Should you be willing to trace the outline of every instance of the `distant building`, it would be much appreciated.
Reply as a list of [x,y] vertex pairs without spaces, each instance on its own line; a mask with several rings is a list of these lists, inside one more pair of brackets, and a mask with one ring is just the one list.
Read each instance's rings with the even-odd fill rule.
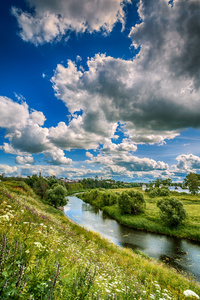
[[146,189],[146,185],[144,183],[142,186],[142,191],[145,191]]
[[161,184],[160,183],[159,188],[162,188],[163,186],[163,184]]

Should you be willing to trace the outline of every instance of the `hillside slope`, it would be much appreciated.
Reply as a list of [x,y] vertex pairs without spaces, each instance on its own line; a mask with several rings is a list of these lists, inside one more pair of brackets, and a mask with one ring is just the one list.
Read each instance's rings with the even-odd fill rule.
[[149,260],[126,249],[122,249],[112,244],[98,235],[88,231],[72,223],[59,211],[42,202],[24,182],[0,182],[0,292],[2,299],[123,299],[186,299],[183,292],[189,289],[200,295],[200,287],[197,283],[182,276],[153,260]]

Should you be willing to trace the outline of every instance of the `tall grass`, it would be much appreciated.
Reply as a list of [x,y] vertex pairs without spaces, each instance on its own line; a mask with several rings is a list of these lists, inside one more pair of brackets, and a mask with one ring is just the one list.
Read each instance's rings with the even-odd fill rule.
[[140,255],[133,254],[132,250],[122,249],[99,237],[99,235],[86,230],[72,223],[60,212],[42,202],[25,186],[19,190],[15,183],[0,183],[0,294],[1,299],[114,299],[184,299],[183,290],[191,289],[200,295],[200,286],[194,281],[180,275],[153,260],[146,259]]

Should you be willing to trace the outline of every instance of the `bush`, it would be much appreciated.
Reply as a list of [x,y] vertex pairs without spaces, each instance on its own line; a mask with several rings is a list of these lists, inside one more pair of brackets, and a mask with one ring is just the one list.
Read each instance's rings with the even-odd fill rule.
[[53,188],[48,190],[46,199],[49,203],[57,208],[57,207],[66,205],[67,203],[66,194],[67,196],[67,190],[61,185],[56,184]]
[[157,206],[160,210],[160,215],[162,220],[167,224],[172,227],[175,227],[182,223],[186,218],[186,212],[181,201],[175,198],[170,198],[172,199],[162,199],[157,202]]
[[139,192],[131,191],[127,191],[121,193],[118,200],[118,204],[122,214],[132,214],[136,215],[144,211],[146,204],[143,194]]
[[149,197],[154,198],[158,196],[169,196],[170,192],[168,188],[167,187],[157,188],[158,187],[151,189],[148,191]]
[[170,192],[168,188],[166,187],[162,187],[160,190],[160,191],[159,195],[162,196],[166,196],[164,197],[169,196]]
[[152,188],[154,189],[150,189],[148,193],[150,198],[156,198],[154,197],[159,196],[159,188]]

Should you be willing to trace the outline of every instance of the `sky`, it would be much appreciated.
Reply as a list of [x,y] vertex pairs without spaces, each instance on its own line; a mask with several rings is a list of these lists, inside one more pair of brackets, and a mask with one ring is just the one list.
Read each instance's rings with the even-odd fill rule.
[[159,178],[163,179],[170,178],[174,181],[182,181],[189,172],[200,173],[200,13],[200,0],[194,0],[56,0],[7,0],[0,3],[0,166],[0,174],[7,176],[29,176],[41,172],[42,176],[53,176],[77,179],[98,177],[130,182],[147,182]]

